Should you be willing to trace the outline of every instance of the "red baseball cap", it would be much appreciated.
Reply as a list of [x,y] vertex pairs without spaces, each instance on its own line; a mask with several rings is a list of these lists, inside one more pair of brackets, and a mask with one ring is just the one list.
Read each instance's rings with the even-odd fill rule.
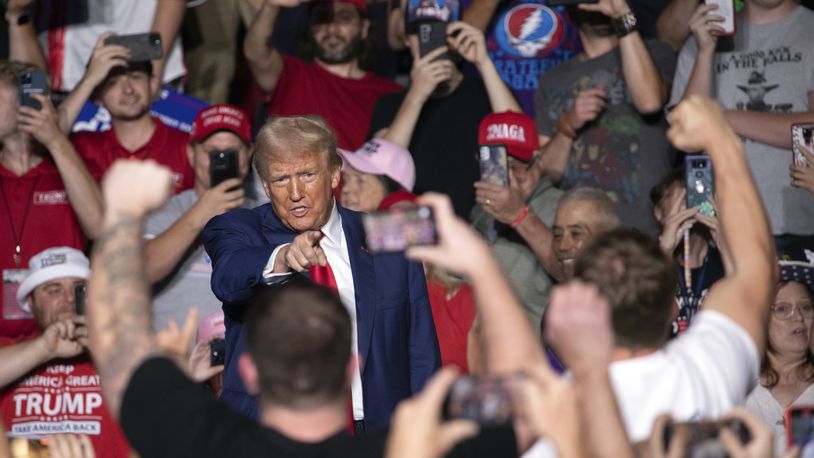
[[224,104],[217,104],[209,107],[199,112],[194,120],[190,134],[190,142],[198,143],[203,141],[212,134],[218,131],[226,130],[236,134],[244,143],[251,144],[251,127],[247,116],[244,111],[239,108],[232,105]]
[[501,144],[506,146],[509,155],[521,161],[528,162],[532,160],[534,154],[540,147],[539,138],[534,120],[525,114],[508,111],[499,113],[491,113],[484,117],[480,123],[478,139],[480,145]]

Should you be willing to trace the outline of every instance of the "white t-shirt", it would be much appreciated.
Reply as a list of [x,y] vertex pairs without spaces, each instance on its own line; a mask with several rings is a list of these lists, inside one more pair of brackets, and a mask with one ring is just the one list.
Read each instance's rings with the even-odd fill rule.
[[[45,0],[37,7],[43,12],[38,16],[46,22],[40,25],[40,42],[48,57],[53,91],[71,91],[78,83],[84,74],[99,35],[105,32],[114,32],[119,35],[142,33],[150,31],[158,0],[97,0],[65,1]],[[163,81],[168,82],[187,74],[184,66],[180,39],[176,39],[166,62]],[[51,27],[48,23],[53,16],[68,24],[66,27]]]
[[742,403],[755,384],[759,373],[759,356],[753,340],[745,330],[725,315],[712,310],[707,310],[700,313],[686,333],[669,343],[662,349],[650,355],[616,362],[610,365],[611,381],[628,435],[633,443],[649,439],[654,420],[661,414],[669,414],[677,421],[691,421],[706,418],[715,419],[726,413],[734,406]]

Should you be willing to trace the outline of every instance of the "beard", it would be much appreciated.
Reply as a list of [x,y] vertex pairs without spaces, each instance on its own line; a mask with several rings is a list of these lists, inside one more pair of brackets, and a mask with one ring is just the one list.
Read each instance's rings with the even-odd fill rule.
[[315,56],[321,61],[330,65],[343,64],[348,63],[358,58],[362,50],[363,42],[361,36],[356,36],[348,42],[335,35],[324,37],[323,42],[329,38],[334,38],[345,41],[343,47],[336,49],[327,49],[319,43],[314,42],[312,36],[311,39],[315,52]]

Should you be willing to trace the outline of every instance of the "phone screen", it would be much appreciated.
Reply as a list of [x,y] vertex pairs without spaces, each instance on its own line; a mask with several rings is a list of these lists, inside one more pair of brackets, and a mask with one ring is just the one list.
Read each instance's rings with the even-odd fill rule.
[[366,246],[372,252],[398,252],[406,250],[409,246],[432,245],[437,244],[437,233],[433,214],[431,209],[427,207],[415,207],[411,208],[397,208],[386,211],[363,214],[363,223],[366,235]]
[[796,124],[792,126],[792,137],[793,159],[795,165],[807,166],[807,162],[806,158],[798,145],[801,145],[814,153],[814,124]]
[[804,452],[802,456],[806,456],[805,451],[814,451],[814,406],[800,406],[791,408],[787,410],[785,420],[787,445],[790,448],[796,445],[801,447]]
[[479,160],[481,177],[481,181],[502,186],[509,186],[508,172],[507,151],[505,145],[481,145],[479,148]]
[[518,374],[509,376],[484,375],[461,377],[452,385],[446,399],[443,409],[444,416],[448,419],[468,419],[484,425],[498,425],[511,421],[514,415],[514,406],[512,400],[512,391],[522,376]]
[[689,155],[685,157],[686,175],[686,202],[687,208],[691,208],[700,207],[699,212],[707,216],[715,216],[715,209],[710,201],[714,193],[714,177],[712,167],[712,163],[709,157],[705,155]]

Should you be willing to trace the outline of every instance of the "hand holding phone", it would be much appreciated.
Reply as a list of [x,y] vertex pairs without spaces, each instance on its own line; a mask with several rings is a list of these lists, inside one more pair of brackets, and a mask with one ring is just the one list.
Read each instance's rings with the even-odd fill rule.
[[794,124],[791,129],[792,133],[793,164],[800,166],[805,166],[809,165],[801,147],[805,148],[810,152],[814,152],[814,124]]
[[729,36],[734,35],[736,31],[735,8],[734,0],[705,0],[706,5],[717,5],[717,9],[711,11],[711,14],[723,17],[723,21],[716,24],[720,29],[720,31],[716,30],[713,34],[720,36]]

